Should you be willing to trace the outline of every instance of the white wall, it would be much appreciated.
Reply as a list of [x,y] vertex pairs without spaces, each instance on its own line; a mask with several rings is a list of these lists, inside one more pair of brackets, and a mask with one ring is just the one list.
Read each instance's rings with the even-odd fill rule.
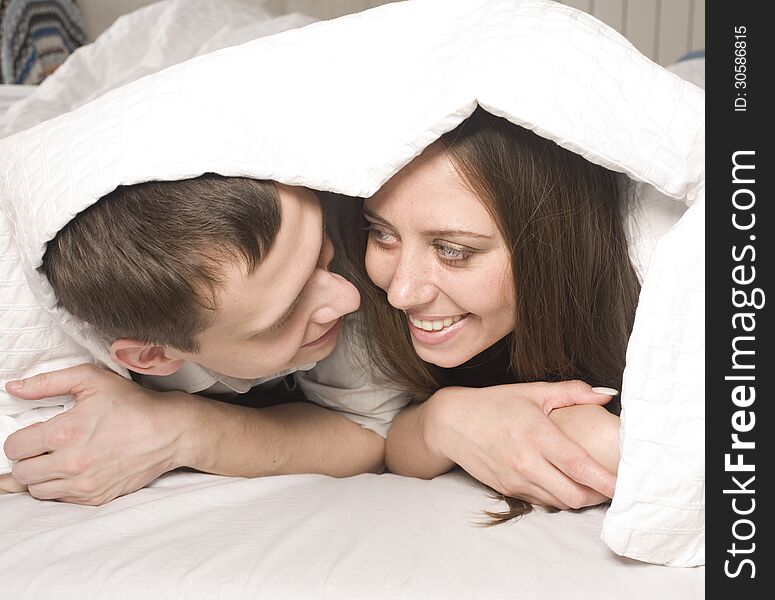
[[558,0],[564,4],[569,5],[589,13],[616,29],[626,37],[644,54],[662,65],[668,65],[690,51],[704,49],[705,45],[705,0]]
[[[321,19],[328,19],[363,10],[387,3],[387,0],[238,0],[245,3],[264,5],[277,14],[283,14],[291,12],[300,12]],[[147,5],[154,3],[159,0],[76,0],[84,15],[87,36],[92,40],[113,23],[117,17]]]
[[76,4],[80,7],[84,17],[86,33],[88,38],[92,41],[103,31],[109,27],[118,16],[131,12],[143,6],[153,3],[156,0],[76,0]]
[[[682,55],[692,50],[705,49],[705,0],[559,0],[565,4],[584,10],[612,26],[630,39],[639,50],[663,66],[672,63]],[[250,3],[263,4],[278,14],[289,12],[301,12],[320,19],[332,18],[385,4],[387,0],[239,0]],[[86,23],[87,34],[92,40],[120,15],[152,3],[157,0],[76,0],[82,9]]]

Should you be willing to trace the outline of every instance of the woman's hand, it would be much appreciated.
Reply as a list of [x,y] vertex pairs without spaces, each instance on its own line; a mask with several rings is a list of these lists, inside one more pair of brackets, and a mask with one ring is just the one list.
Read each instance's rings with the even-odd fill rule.
[[584,448],[591,457],[610,472],[616,474],[620,457],[619,441],[620,423],[619,417],[609,412],[601,406],[590,404],[577,405],[555,409],[550,413],[549,418],[572,440]]
[[[402,413],[391,428],[387,443],[387,466],[394,472],[423,477],[432,477],[449,469],[452,462],[459,465],[474,477],[504,495],[522,498],[534,504],[561,509],[578,508],[599,504],[614,495],[615,477],[610,460],[605,467],[594,458],[603,454],[586,450],[583,444],[594,437],[594,428],[586,428],[584,435],[569,436],[584,420],[581,415],[558,414],[557,422],[548,416],[554,409],[577,404],[605,404],[611,399],[610,395],[594,392],[590,386],[580,381],[554,383],[512,384],[479,389],[467,388],[445,388],[407,414]],[[614,444],[618,447],[618,439],[609,435],[603,445]]]

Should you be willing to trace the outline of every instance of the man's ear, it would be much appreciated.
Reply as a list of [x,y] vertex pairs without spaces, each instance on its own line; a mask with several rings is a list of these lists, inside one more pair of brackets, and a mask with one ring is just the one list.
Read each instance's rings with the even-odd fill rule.
[[129,370],[142,374],[162,376],[173,374],[185,364],[185,359],[170,357],[163,346],[150,345],[134,339],[122,338],[111,343],[110,354],[112,359]]

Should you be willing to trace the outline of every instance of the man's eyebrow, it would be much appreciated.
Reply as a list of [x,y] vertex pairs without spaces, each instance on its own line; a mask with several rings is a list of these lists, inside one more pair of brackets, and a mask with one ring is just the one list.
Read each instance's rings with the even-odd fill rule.
[[[428,237],[440,237],[460,235],[465,236],[483,239],[493,239],[493,236],[469,231],[461,229],[444,229],[442,230],[426,230],[419,233],[422,235]],[[365,216],[375,221],[389,225],[389,222],[365,208],[363,210]]]
[[387,223],[387,222],[377,215],[369,210],[367,208],[363,207],[363,212],[365,216],[373,220],[379,221]]
[[[306,287],[306,280],[305,284],[300,291],[287,310],[277,319],[269,325],[261,329],[251,333],[250,337],[260,336],[271,332],[280,328],[289,320],[300,303],[302,299],[304,291]],[[322,219],[322,224],[321,247],[319,254],[322,250],[326,235],[327,232],[325,219]],[[317,260],[315,264],[317,266]]]

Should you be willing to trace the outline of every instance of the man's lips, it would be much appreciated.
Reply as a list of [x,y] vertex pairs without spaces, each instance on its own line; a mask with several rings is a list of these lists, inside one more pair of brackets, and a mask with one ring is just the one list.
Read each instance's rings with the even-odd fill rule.
[[317,339],[300,347],[305,348],[312,347],[326,342],[336,335],[342,322],[341,316],[332,326],[329,330]]

